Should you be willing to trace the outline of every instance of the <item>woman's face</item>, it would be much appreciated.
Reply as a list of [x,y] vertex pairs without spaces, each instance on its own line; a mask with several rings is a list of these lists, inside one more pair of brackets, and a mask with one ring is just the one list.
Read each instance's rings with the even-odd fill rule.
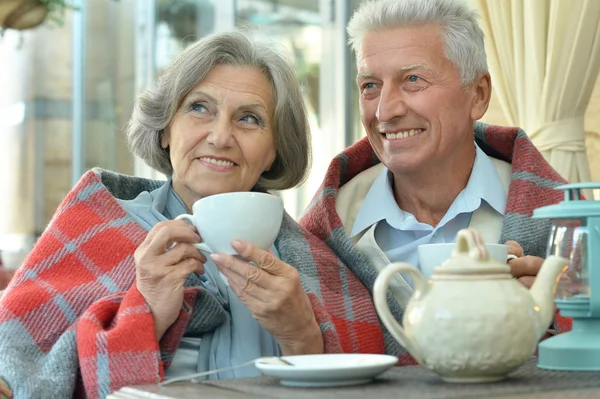
[[249,191],[256,183],[263,172],[269,170],[275,158],[276,150],[272,123],[274,111],[273,87],[262,72],[258,68],[221,65],[211,70],[205,78],[196,85],[184,99],[172,120],[165,130],[161,143],[163,149],[168,147],[173,170],[173,187],[186,204],[189,210],[196,200],[215,194],[240,191]]

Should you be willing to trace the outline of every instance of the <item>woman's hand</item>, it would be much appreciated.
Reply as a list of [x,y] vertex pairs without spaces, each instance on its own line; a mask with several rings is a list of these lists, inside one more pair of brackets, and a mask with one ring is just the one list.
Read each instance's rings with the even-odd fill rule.
[[300,277],[298,271],[293,267],[276,258],[272,253],[258,249],[248,243],[233,241],[231,246],[243,257],[250,261],[254,262],[257,266],[230,255],[212,253],[211,257],[219,269],[227,278],[231,288],[239,298],[249,309],[254,317],[266,330],[272,334],[279,343],[284,355],[323,353],[324,349],[323,337],[309,300],[300,283]]
[[134,256],[136,267],[136,280],[137,288],[144,297],[153,315],[156,327],[157,339],[160,340],[166,331],[177,319],[183,304],[183,286],[189,274],[195,272],[200,274],[204,273],[204,265],[206,258],[200,251],[191,244],[200,242],[201,238],[194,227],[181,220],[159,222],[151,229],[145,239],[135,252]]
[[8,386],[3,379],[0,378],[0,399],[12,399],[13,395],[11,390]]

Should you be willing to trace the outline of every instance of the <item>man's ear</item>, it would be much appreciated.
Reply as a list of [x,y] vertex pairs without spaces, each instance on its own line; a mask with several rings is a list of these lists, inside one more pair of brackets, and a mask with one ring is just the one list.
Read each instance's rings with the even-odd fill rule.
[[472,86],[473,94],[471,113],[471,118],[474,120],[478,120],[482,118],[487,110],[490,102],[492,89],[491,81],[491,77],[489,73],[485,73],[476,79]]

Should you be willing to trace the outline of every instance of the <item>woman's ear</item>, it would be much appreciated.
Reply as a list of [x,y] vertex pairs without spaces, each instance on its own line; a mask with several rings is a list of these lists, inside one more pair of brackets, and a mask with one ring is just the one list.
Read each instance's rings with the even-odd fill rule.
[[270,162],[269,162],[267,166],[264,170],[264,172],[267,172],[271,170],[273,166],[277,161],[277,154],[275,151],[275,155],[274,153],[271,158],[272,158]]
[[163,130],[163,132],[161,136],[161,146],[163,149],[167,149],[169,147],[170,139],[170,130],[168,126]]

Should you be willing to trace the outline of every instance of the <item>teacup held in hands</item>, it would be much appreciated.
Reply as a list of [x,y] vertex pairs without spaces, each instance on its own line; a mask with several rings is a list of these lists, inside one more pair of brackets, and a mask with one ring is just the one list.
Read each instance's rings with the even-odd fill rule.
[[283,215],[283,202],[281,198],[271,194],[252,192],[233,192],[214,195],[200,199],[194,203],[192,208],[193,214],[182,214],[175,218],[177,220],[182,219],[188,221],[196,227],[204,242],[193,245],[198,249],[209,253],[218,252],[228,254],[237,254],[230,244],[234,240],[242,240],[250,243],[258,248],[265,250],[269,249],[278,235]]

